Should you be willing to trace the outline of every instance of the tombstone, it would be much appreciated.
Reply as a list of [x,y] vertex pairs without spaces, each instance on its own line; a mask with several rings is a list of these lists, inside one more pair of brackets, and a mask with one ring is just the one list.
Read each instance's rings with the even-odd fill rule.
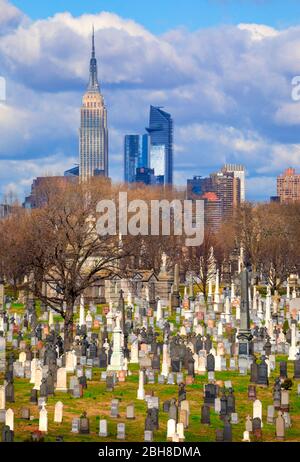
[[231,413],[231,419],[230,417],[231,424],[238,424],[239,422],[238,418],[238,414],[236,412],[232,412],[234,413]]
[[132,420],[135,419],[135,413],[134,404],[131,404],[126,407],[126,419]]
[[169,419],[174,420],[177,424],[178,418],[178,409],[176,404],[176,400],[175,399],[171,399],[170,403],[169,414]]
[[280,407],[282,411],[288,412],[289,410],[289,391],[287,390],[281,390],[281,403]]
[[175,433],[176,431],[176,421],[173,419],[169,419],[167,422],[167,439],[171,439]]
[[256,399],[256,386],[254,385],[249,385],[248,388],[248,399],[252,401],[255,401]]
[[262,437],[262,422],[260,418],[258,417],[254,417],[252,423],[252,430],[254,435],[257,440],[260,440]]
[[64,367],[62,367],[57,370],[57,380],[56,389],[54,389],[58,392],[67,392],[67,375],[66,368]]
[[154,431],[146,430],[144,432],[144,441],[147,442],[153,442],[153,432]]
[[206,368],[208,372],[214,372],[215,370],[215,358],[213,354],[209,353],[207,356],[206,361]]
[[213,384],[209,383],[210,384],[205,385],[205,389],[204,404],[210,405],[214,405],[215,399],[217,396],[217,386]]
[[37,404],[38,402],[38,392],[37,390],[33,388],[31,391],[30,398],[30,402],[33,404]]
[[294,361],[294,379],[300,379],[300,358]]
[[45,404],[44,404],[41,409],[39,415],[39,431],[47,433],[48,431],[48,413],[45,407]]
[[99,436],[102,437],[107,437],[108,435],[108,429],[107,420],[103,419],[101,419],[99,423]]
[[287,372],[287,362],[285,361],[280,361],[280,378],[282,379],[286,379],[288,377]]
[[257,399],[253,403],[253,421],[255,418],[259,418],[261,422],[261,427],[262,425],[262,405],[261,401]]
[[278,413],[278,417],[277,417],[275,422],[276,434],[276,438],[280,440],[284,440],[285,436],[285,421],[282,415],[282,413],[280,410]]
[[163,412],[164,412],[168,413],[170,408],[170,400],[167,400],[163,402]]
[[114,377],[111,375],[107,375],[106,378],[106,391],[110,391],[110,392],[114,391]]
[[275,411],[275,407],[272,405],[268,405],[267,410],[267,423],[272,424],[274,423]]
[[5,425],[9,427],[11,431],[14,431],[14,413],[12,409],[8,409],[6,412],[5,417]]
[[125,424],[123,423],[118,423],[117,426],[117,439],[124,440],[125,440]]
[[216,429],[216,440],[214,441],[219,442],[224,442],[224,430],[222,429]]
[[204,424],[210,425],[210,407],[207,405],[203,405],[201,408],[201,423]]
[[10,428],[8,425],[4,425],[3,429],[2,430],[2,442],[14,442],[14,433]]
[[57,423],[62,423],[63,417],[63,403],[59,401],[55,404],[54,418],[54,422]]
[[79,420],[79,433],[82,434],[89,434],[90,432],[89,423],[89,419],[87,418],[87,414],[88,413],[84,412],[83,413]]
[[221,410],[221,400],[218,396],[217,398],[216,396],[214,404],[214,409],[217,414],[219,414]]
[[29,420],[30,418],[30,409],[26,408],[22,408],[20,414],[21,419],[25,420]]
[[246,442],[250,442],[250,436],[248,431],[244,431],[243,434],[243,440],[241,441]]
[[80,423],[80,419],[78,418],[73,418],[72,421],[72,427],[71,432],[74,433],[79,433]]
[[111,417],[119,417],[119,400],[117,399],[112,399],[111,404]]
[[268,376],[268,366],[265,360],[265,357],[262,357],[262,361],[261,364],[258,365],[258,369],[257,384],[261,385],[262,386],[267,386],[269,385]]
[[225,417],[224,428],[224,442],[232,442],[232,433],[231,422],[230,424],[229,419],[226,415]]

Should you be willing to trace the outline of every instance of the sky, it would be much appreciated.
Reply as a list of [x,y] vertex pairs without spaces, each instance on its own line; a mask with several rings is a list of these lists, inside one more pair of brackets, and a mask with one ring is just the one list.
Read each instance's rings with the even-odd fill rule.
[[266,200],[276,193],[276,176],[290,165],[300,172],[300,102],[292,99],[292,78],[300,74],[300,2],[272,0],[188,0],[176,2],[170,0],[143,2],[135,0],[71,1],[0,0],[0,76],[5,77],[7,90],[6,102],[0,103],[0,195],[12,190],[22,199],[29,193],[32,179],[37,176],[61,173],[78,162],[78,133],[81,99],[87,85],[92,23],[94,25],[99,78],[108,112],[110,175],[115,181],[123,179],[123,138],[126,133],[143,133],[148,121],[150,104],[163,106],[174,118],[175,166],[175,182],[182,185],[193,175],[206,175],[219,169],[225,162],[244,164],[247,170],[246,195],[249,200]]

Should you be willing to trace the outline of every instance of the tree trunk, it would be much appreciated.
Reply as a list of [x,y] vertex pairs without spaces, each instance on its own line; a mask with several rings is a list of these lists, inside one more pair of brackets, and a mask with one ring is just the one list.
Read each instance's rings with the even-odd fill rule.
[[66,352],[71,350],[72,349],[73,339],[73,328],[74,324],[73,321],[73,316],[74,302],[69,302],[68,304],[67,302],[67,307],[65,315],[64,324],[64,351]]

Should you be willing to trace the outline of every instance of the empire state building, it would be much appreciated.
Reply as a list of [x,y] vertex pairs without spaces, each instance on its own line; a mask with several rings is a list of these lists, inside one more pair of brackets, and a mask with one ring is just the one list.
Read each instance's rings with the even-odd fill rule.
[[94,31],[93,29],[92,42],[92,50],[90,62],[90,74],[88,87],[86,92],[83,97],[81,109],[81,123],[79,131],[80,169],[80,178],[82,182],[93,176],[108,176],[108,140],[107,117],[107,111],[104,103],[104,99],[100,91],[97,74],[97,62],[95,54]]

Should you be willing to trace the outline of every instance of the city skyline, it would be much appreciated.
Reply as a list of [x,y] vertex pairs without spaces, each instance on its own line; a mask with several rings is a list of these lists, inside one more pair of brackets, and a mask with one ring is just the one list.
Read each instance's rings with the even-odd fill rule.
[[[174,119],[174,184],[182,185],[193,175],[206,176],[224,164],[243,164],[247,171],[247,200],[267,200],[276,194],[276,178],[285,168],[292,167],[298,171],[300,167],[299,103],[292,100],[292,78],[300,73],[299,41],[300,27],[289,27],[300,20],[296,10],[292,20],[279,24],[279,7],[277,20],[264,21],[261,14],[261,24],[241,24],[244,13],[222,22],[220,15],[212,20],[212,13],[206,9],[210,24],[199,21],[197,27],[178,28],[176,22],[168,25],[168,30],[162,35],[155,34],[149,24],[141,25],[112,6],[112,13],[88,10],[89,16],[76,16],[80,11],[73,10],[37,21],[27,8],[25,13],[13,7],[14,3],[1,0],[0,74],[7,79],[7,101],[0,106],[1,165],[0,192],[15,191],[21,199],[28,193],[33,178],[47,174],[60,174],[78,162],[78,135],[80,99],[86,86],[87,74],[87,55],[90,51],[91,24],[95,24],[95,39],[99,61],[99,73],[109,115],[108,124],[110,131],[110,175],[115,182],[123,179],[123,142],[125,133],[142,133],[147,124],[147,111],[150,105],[164,106]],[[260,5],[260,12],[267,12],[269,7]],[[249,13],[249,21],[255,17]]]

